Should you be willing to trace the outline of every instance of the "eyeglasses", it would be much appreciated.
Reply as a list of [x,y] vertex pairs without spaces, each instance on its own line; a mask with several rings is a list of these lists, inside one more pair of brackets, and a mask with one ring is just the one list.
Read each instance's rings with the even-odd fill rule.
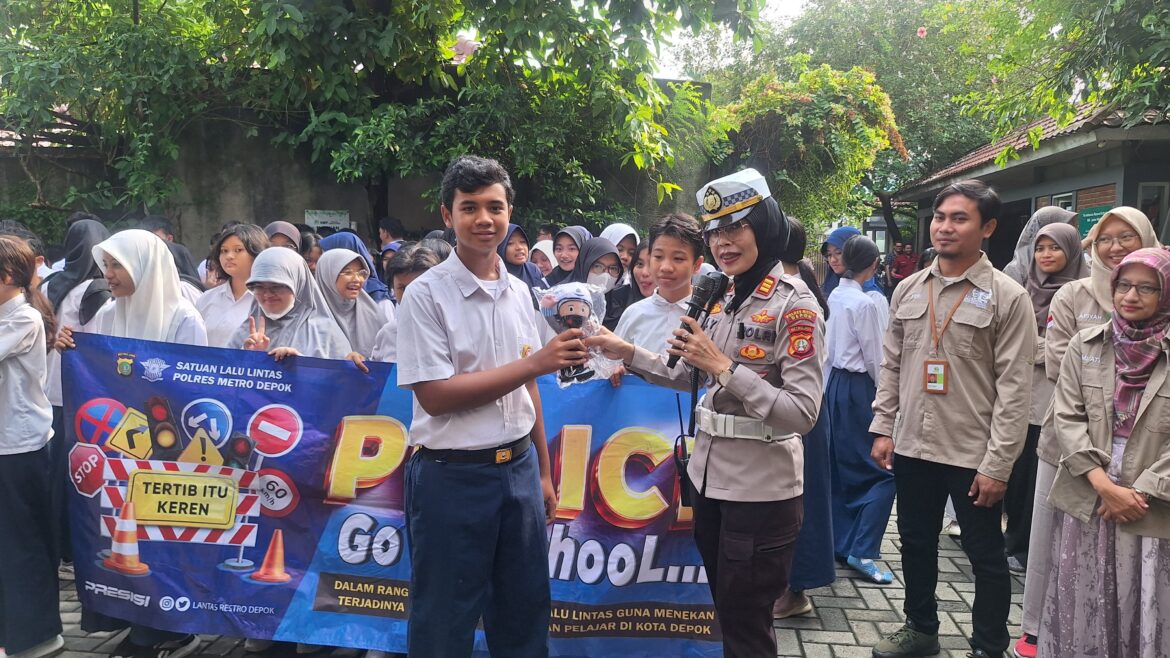
[[590,273],[597,274],[608,273],[615,277],[620,277],[623,272],[621,265],[613,265],[607,266],[600,262],[595,262],[590,268]]
[[1146,284],[1134,284],[1130,282],[1119,279],[1115,285],[1115,293],[1123,295],[1128,294],[1132,289],[1136,289],[1139,295],[1143,297],[1160,297],[1161,289],[1158,287]]
[[1119,243],[1122,247],[1131,248],[1139,244],[1141,240],[1139,235],[1132,233],[1126,233],[1116,237],[1108,236],[1103,236],[1098,238],[1094,241],[1094,245],[1099,249],[1110,248],[1115,242]]
[[364,269],[358,270],[344,270],[340,272],[338,276],[339,278],[344,277],[352,279],[356,278],[362,280],[368,279],[369,275],[370,275],[368,271]]
[[744,219],[728,225],[708,230],[704,234],[704,240],[708,246],[722,237],[730,241],[734,241],[741,237],[746,229],[748,229],[749,223]]

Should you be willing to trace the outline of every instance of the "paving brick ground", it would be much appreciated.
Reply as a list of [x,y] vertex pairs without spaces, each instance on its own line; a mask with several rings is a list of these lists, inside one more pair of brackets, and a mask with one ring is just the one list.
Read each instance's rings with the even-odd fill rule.
[[[841,568],[833,586],[808,591],[816,610],[805,616],[776,621],[778,655],[814,658],[870,658],[872,645],[884,634],[898,628],[902,622],[903,587],[897,536],[892,519],[881,548],[884,555],[890,558],[882,563],[895,574],[895,582],[889,585],[877,585],[858,578],[851,569]],[[967,639],[971,634],[970,609],[974,594],[971,568],[956,538],[940,536],[940,548],[938,596],[942,656],[963,657],[969,649]],[[60,609],[65,629],[67,658],[97,658],[105,655],[116,646],[122,634],[85,634],[79,630],[80,607],[71,582],[62,582]],[[244,657],[241,639],[206,635],[198,657]],[[1015,632],[1020,621],[1023,577],[1013,576],[1010,628]],[[319,656],[358,656],[360,652],[353,650],[337,650],[330,654],[315,654]],[[268,656],[286,653],[273,649]]]

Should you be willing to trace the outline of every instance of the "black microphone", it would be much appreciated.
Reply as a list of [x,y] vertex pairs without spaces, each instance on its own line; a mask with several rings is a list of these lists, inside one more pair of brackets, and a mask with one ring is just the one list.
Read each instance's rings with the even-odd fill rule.
[[[726,291],[729,283],[728,277],[723,272],[715,271],[702,275],[694,286],[692,296],[687,303],[688,307],[687,316],[696,320],[708,312],[713,303],[721,299]],[[675,367],[679,359],[679,355],[671,355],[667,362],[667,368]],[[679,328],[690,331],[684,322]]]

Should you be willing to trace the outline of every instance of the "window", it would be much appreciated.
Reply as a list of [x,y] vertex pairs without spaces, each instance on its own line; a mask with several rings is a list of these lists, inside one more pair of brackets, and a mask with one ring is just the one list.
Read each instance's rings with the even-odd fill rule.
[[1074,210],[1074,194],[1070,192],[1068,193],[1053,195],[1051,199],[1051,205],[1070,211]]

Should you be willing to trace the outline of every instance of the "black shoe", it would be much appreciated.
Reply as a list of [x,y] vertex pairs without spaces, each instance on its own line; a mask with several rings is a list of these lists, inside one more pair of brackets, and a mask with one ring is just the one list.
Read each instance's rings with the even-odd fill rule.
[[110,658],[184,658],[195,652],[201,643],[196,635],[188,635],[177,640],[160,643],[152,646],[141,646],[130,641],[128,637],[122,640],[115,650],[110,654]]

